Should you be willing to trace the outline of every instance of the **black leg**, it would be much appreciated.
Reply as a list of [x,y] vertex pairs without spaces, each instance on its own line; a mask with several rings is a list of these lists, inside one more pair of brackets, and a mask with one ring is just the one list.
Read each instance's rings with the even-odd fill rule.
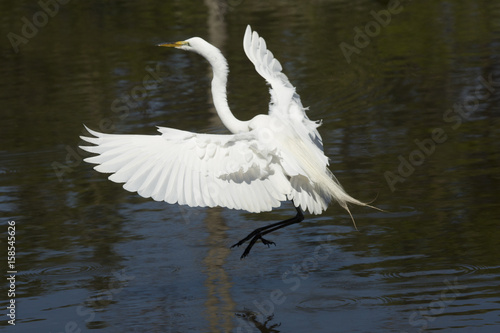
[[239,246],[250,240],[249,244],[243,253],[241,259],[247,256],[252,248],[256,241],[260,239],[263,243],[269,247],[271,244],[275,245],[275,243],[267,240],[262,237],[267,234],[290,225],[303,221],[304,219],[303,213],[299,207],[295,207],[297,211],[297,215],[295,217],[279,222],[275,223],[256,229],[243,239],[231,246],[231,248]]

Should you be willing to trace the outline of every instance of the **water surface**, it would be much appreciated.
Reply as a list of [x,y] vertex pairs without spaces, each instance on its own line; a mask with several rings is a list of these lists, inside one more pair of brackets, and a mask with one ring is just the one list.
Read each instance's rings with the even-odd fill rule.
[[[9,325],[4,314],[0,329],[26,332],[419,332],[423,330],[451,332],[495,332],[500,324],[500,239],[498,193],[500,186],[500,5],[495,1],[403,1],[395,8],[382,1],[147,1],[71,1],[45,14],[37,1],[5,1],[1,3],[3,36],[0,84],[0,208],[3,244],[7,243],[7,221],[16,221],[16,326]],[[241,38],[248,23],[264,37],[298,91],[311,119],[323,119],[321,132],[332,169],[349,193],[388,212],[352,207],[359,231],[354,230],[348,214],[335,204],[320,216],[307,215],[304,222],[271,235],[277,246],[269,248],[257,243],[247,260],[240,260],[241,250],[228,248],[256,227],[290,217],[295,211],[288,203],[270,213],[252,214],[220,208],[210,209],[181,207],[144,199],[107,180],[81,160],[87,155],[78,148],[84,125],[107,132],[154,134],[157,125],[199,132],[226,133],[212,108],[209,88],[210,72],[206,62],[195,54],[155,47],[157,43],[201,36],[221,48],[230,63],[229,104],[241,120],[267,111],[268,89],[244,55]],[[17,34],[24,42],[12,43],[8,33]],[[23,27],[28,22],[39,24],[35,32]],[[2,296],[1,307],[5,309],[10,299]],[[1,267],[7,276],[5,255]],[[9,286],[4,283],[2,294],[7,295]]]

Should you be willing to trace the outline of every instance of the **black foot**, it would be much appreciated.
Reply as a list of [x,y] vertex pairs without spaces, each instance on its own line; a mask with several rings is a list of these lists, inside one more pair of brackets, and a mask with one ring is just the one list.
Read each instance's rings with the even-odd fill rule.
[[274,231],[282,228],[292,224],[301,222],[304,218],[300,208],[296,208],[297,212],[296,216],[287,220],[275,223],[264,227],[258,228],[251,233],[243,239],[231,246],[231,248],[238,247],[250,240],[250,241],[240,258],[241,259],[245,258],[250,252],[256,241],[260,239],[264,245],[270,246],[271,245],[276,245],[274,242],[266,240],[262,236]]
[[265,246],[266,244],[269,248],[271,244],[276,246],[276,244],[274,242],[266,240],[260,234],[255,236],[254,236],[240,258],[241,259],[245,258],[250,252],[250,251],[256,242],[256,241],[260,239]]
[[269,248],[270,246],[271,245],[277,246],[276,245],[276,243],[272,241],[269,241],[261,237],[258,238],[262,241],[263,244],[268,246]]
[[266,244],[269,248],[270,245],[275,245],[276,247],[276,243],[272,241],[269,241],[260,236],[260,234],[255,234],[253,233],[238,242],[232,245],[230,248],[238,247],[240,246],[253,237],[253,238],[260,239],[265,246]]

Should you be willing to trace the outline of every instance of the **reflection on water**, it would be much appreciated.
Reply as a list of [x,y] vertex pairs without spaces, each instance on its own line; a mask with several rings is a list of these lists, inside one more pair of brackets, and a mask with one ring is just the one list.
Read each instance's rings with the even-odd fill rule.
[[[16,52],[6,37],[2,45],[0,147],[0,212],[5,229],[9,220],[16,220],[16,326],[23,331],[230,332],[418,332],[425,329],[455,332],[492,332],[500,323],[499,209],[497,195],[500,181],[499,108],[500,70],[499,66],[500,6],[495,2],[401,2],[402,8],[386,25],[375,19],[389,9],[384,2],[355,1],[207,1],[161,2],[152,0],[139,2],[68,2],[36,29],[32,37],[23,37],[23,25],[42,9],[37,2],[2,2],[2,29],[28,39]],[[384,213],[362,208],[353,208],[359,231],[354,230],[346,213],[334,205],[322,216],[308,216],[305,222],[273,236],[277,247],[256,246],[248,259],[239,261],[240,251],[228,247],[256,227],[294,215],[289,203],[271,213],[253,214],[223,209],[186,208],[146,200],[123,190],[82,162],[86,154],[77,148],[84,125],[109,132],[153,134],[157,125],[201,132],[225,133],[211,105],[208,64],[197,55],[156,48],[156,43],[201,36],[220,47],[230,62],[229,103],[239,118],[246,120],[268,108],[268,89],[244,55],[241,44],[247,22],[263,36],[308,106],[310,119],[323,119],[322,133],[332,169],[349,192],[388,211]],[[339,45],[344,42],[358,49],[347,58]],[[366,45],[355,44],[358,30],[368,34]],[[0,327],[10,326],[4,319]]]

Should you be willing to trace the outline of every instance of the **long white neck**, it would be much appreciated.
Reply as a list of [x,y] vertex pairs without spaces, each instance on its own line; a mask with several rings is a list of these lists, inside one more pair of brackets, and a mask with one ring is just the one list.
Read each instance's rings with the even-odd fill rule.
[[227,93],[226,88],[227,84],[228,68],[227,61],[219,50],[215,47],[209,44],[211,47],[199,53],[208,60],[212,67],[213,71],[212,90],[213,102],[217,112],[221,120],[228,130],[234,133],[249,132],[248,121],[240,121],[232,114],[227,101]]

